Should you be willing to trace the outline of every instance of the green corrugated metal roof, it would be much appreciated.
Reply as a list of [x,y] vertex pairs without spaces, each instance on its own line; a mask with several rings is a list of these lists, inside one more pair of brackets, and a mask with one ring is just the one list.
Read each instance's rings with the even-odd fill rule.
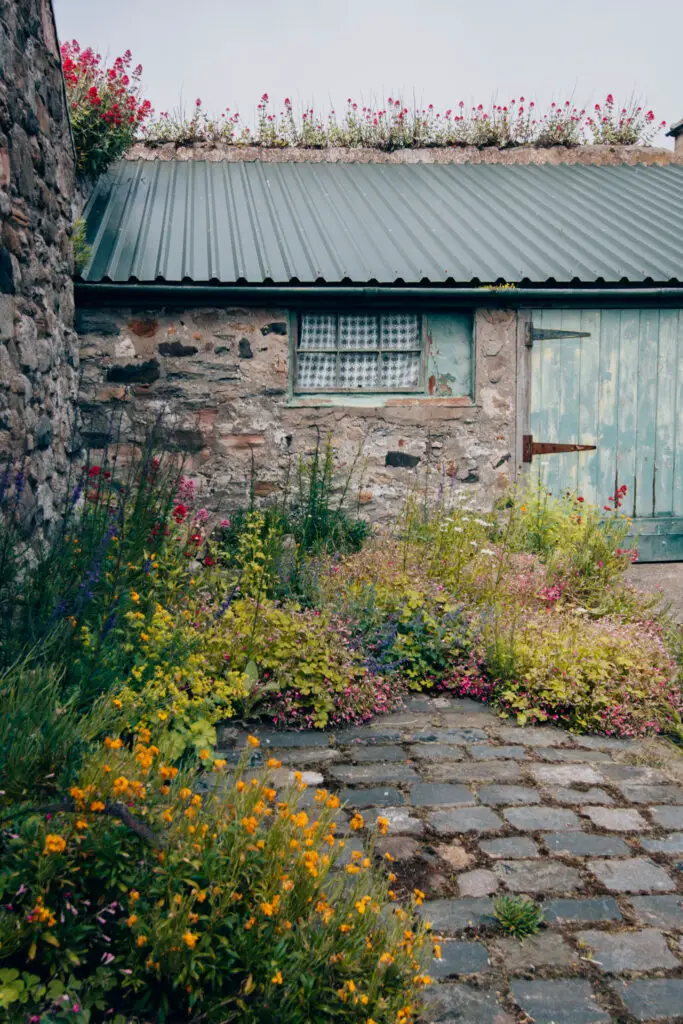
[[169,161],[123,161],[99,181],[86,209],[88,238],[93,254],[82,276],[86,282],[136,282],[250,284],[480,284],[502,280],[519,284],[683,283],[683,166],[565,166],[442,165]]

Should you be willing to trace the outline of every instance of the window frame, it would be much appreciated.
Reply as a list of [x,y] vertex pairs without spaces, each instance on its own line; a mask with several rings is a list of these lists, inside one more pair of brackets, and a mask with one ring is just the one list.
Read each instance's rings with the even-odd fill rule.
[[[386,395],[397,394],[422,396],[426,395],[427,379],[427,343],[426,318],[421,311],[393,309],[386,309],[370,312],[366,310],[311,309],[297,311],[294,318],[296,327],[292,348],[292,364],[291,387],[293,396],[339,395],[344,397],[354,395]],[[417,349],[395,348],[382,348],[381,318],[385,316],[402,315],[416,316],[418,325],[418,337],[420,342],[418,380],[416,386],[400,387],[395,386],[383,387],[378,384],[371,387],[346,388],[340,382],[340,357],[344,352],[366,354],[376,352],[380,378],[382,353],[391,352],[406,354],[417,352]],[[336,321],[335,349],[305,349],[303,354],[335,355],[335,383],[333,387],[303,388],[298,383],[300,343],[303,316],[318,314],[334,316]],[[360,316],[373,317],[377,321],[378,349],[340,349],[340,320],[341,316]]]

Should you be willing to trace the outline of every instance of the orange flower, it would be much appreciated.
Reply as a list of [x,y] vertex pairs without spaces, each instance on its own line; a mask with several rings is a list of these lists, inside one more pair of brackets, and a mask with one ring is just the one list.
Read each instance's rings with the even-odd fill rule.
[[105,804],[99,800],[91,802],[90,809],[93,812],[102,812],[105,808]]
[[247,742],[251,747],[256,748],[260,747],[260,742],[258,738],[252,735],[248,735]]
[[44,855],[51,854],[58,854],[63,852],[66,847],[66,841],[61,835],[48,833],[45,838],[45,842],[43,852]]

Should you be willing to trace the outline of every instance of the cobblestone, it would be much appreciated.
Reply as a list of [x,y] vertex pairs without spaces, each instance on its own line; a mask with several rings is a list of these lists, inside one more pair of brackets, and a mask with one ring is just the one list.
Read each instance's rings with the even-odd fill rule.
[[525,938],[524,944],[513,938],[496,940],[493,947],[502,958],[507,970],[512,973],[533,970],[540,967],[568,967],[578,960],[578,955],[558,933],[542,934]]
[[670,835],[661,840],[643,839],[640,841],[643,848],[651,853],[679,854],[683,853],[683,832],[678,832]]
[[551,833],[543,835],[543,840],[550,852],[578,856],[628,856],[631,851],[623,840],[615,836],[606,836],[581,832],[568,832],[564,833]]
[[456,781],[464,783],[514,783],[522,779],[521,769],[517,762],[511,761],[497,761],[463,762],[448,765],[444,764],[433,764],[428,767],[427,772],[429,779],[435,781]]
[[447,983],[427,990],[426,997],[428,1004],[429,1019],[437,1024],[488,1024],[514,1024],[514,1018],[502,1008],[494,991],[477,988],[464,984],[451,984]]
[[667,978],[665,979],[643,979],[627,983],[623,982],[613,987],[616,994],[623,1000],[631,1014],[639,1021],[662,1021],[672,1019],[680,1020],[681,1010],[683,1006],[683,979]]
[[555,899],[547,901],[543,906],[545,919],[548,923],[577,922],[605,922],[622,920],[622,915],[614,897],[593,897],[582,899]]
[[578,783],[594,784],[599,785],[605,782],[604,776],[594,768],[589,765],[551,765],[547,764],[541,765],[534,764],[526,766],[526,770],[541,784],[563,786],[568,786]]
[[625,808],[599,807],[586,806],[581,808],[581,813],[589,817],[597,827],[619,831],[643,831],[649,827],[647,822],[637,810]]
[[466,897],[475,897],[486,896],[496,891],[499,886],[499,880],[494,872],[483,869],[480,869],[458,875],[458,889],[461,896]]
[[559,787],[552,789],[544,790],[544,796],[558,803],[574,806],[579,805],[614,805],[614,799],[605,790],[594,787],[585,790],[569,787]]
[[363,814],[366,824],[373,825],[379,815],[387,819],[388,823],[387,830],[388,834],[422,835],[424,831],[424,824],[420,819],[411,815],[409,808],[388,806],[378,810],[369,810]]
[[520,980],[511,982],[512,995],[521,1009],[532,1018],[535,1024],[601,1024],[610,1021],[610,1017],[598,1004],[589,982],[581,979],[543,981],[539,980],[526,981]]
[[683,931],[683,896],[676,894],[672,895],[637,896],[631,897],[630,902],[635,912],[636,919],[643,924],[653,925],[668,930],[676,930]]
[[672,785],[645,785],[626,783],[620,783],[618,787],[627,801],[638,804],[683,804],[683,788]]
[[454,746],[434,742],[436,743],[423,743],[412,745],[408,749],[411,758],[430,761],[458,761],[463,759],[464,755],[464,750],[460,747]]
[[603,884],[611,891],[629,893],[663,891],[670,891],[676,888],[672,880],[665,870],[648,858],[642,857],[634,857],[627,860],[588,860],[588,867]]
[[490,805],[533,804],[541,803],[541,796],[535,788],[510,785],[495,785],[485,786],[478,789],[478,796],[482,803]]
[[487,897],[463,899],[442,899],[425,901],[418,909],[419,914],[425,919],[431,922],[435,935],[440,932],[455,933],[463,930],[470,926],[496,923],[493,914],[493,900]]
[[487,972],[491,968],[487,949],[483,944],[476,942],[454,941],[446,941],[441,944],[441,958],[432,960],[427,973],[434,978],[444,978],[455,975],[464,975]]
[[545,749],[538,752],[543,760],[551,762],[582,763],[608,762],[611,759],[608,753],[600,751],[591,751],[583,749]]
[[580,820],[573,811],[560,808],[536,807],[519,807],[506,809],[503,813],[508,822],[516,828],[522,831],[539,831],[544,830],[551,831],[563,829],[574,829],[578,830],[582,827]]
[[428,817],[428,821],[432,828],[440,835],[451,835],[475,831],[485,832],[500,830],[504,824],[501,818],[488,807],[472,807],[431,813]]
[[353,765],[341,767],[332,766],[328,771],[329,776],[336,781],[351,784],[384,783],[405,783],[418,781],[420,777],[415,770],[407,766],[388,763],[387,765],[375,764]]
[[569,734],[562,730],[549,727],[528,727],[515,726],[501,728],[497,733],[504,742],[513,744],[522,743],[527,747],[538,748],[565,746],[572,746],[573,741]]
[[456,784],[422,783],[413,786],[410,792],[410,804],[427,807],[442,806],[446,807],[471,805],[476,803],[473,793],[464,786]]
[[479,844],[479,848],[490,857],[496,859],[530,858],[539,856],[538,846],[529,838],[520,836],[484,841]]
[[595,962],[607,973],[622,973],[629,970],[640,971],[667,969],[679,966],[679,962],[670,951],[665,938],[661,931],[653,929],[645,929],[641,931],[610,933],[600,930],[580,931],[577,936],[580,941],[592,950]]
[[469,751],[473,758],[480,760],[497,759],[522,759],[526,756],[524,747],[518,746],[502,746],[496,747],[483,744],[469,747]]
[[583,888],[582,878],[576,869],[554,860],[535,860],[519,860],[499,861],[494,866],[494,870],[508,889],[514,892],[533,893],[556,891],[564,892]]
[[347,803],[352,807],[362,808],[376,806],[400,806],[404,801],[402,794],[394,788],[368,788],[370,789],[344,790],[338,795],[342,803]]
[[389,762],[400,762],[406,760],[406,753],[400,746],[379,744],[375,746],[371,745],[365,745],[355,744],[349,751],[347,757],[354,762],[370,762],[379,761],[384,763]]
[[652,819],[656,824],[665,828],[683,828],[683,806],[656,806],[648,808]]

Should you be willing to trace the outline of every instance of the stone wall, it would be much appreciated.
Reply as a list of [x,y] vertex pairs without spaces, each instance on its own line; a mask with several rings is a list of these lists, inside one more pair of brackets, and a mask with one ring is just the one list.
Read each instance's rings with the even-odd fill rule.
[[9,458],[26,472],[22,516],[26,529],[49,524],[56,517],[66,478],[78,363],[76,336],[73,329],[72,259],[70,237],[74,199],[74,157],[52,9],[49,0],[0,0],[0,466]]
[[156,423],[161,424],[167,447],[187,453],[187,472],[197,479],[203,502],[219,513],[247,501],[253,460],[256,496],[266,498],[281,488],[299,453],[311,452],[318,436],[331,438],[340,468],[350,468],[362,447],[355,487],[368,518],[380,519],[397,510],[408,486],[424,486],[427,469],[436,488],[442,477],[446,486],[462,488],[484,508],[505,489],[515,471],[515,403],[517,312],[485,309],[475,313],[475,400],[461,397],[389,397],[381,404],[357,404],[373,400],[320,397],[294,400],[289,397],[289,321],[286,311],[273,309],[197,308],[180,311],[82,308],[77,315],[82,371],[81,411],[84,443],[96,448],[119,436],[124,445],[139,443]]

